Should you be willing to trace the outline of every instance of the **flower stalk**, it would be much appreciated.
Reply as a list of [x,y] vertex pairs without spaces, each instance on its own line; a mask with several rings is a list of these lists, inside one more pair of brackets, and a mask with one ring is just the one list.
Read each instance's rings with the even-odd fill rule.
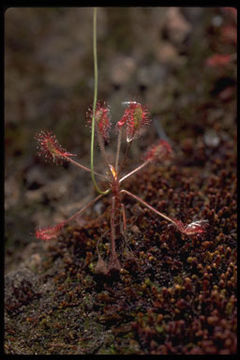
[[102,191],[99,187],[97,183],[95,178],[94,165],[94,144],[95,130],[95,126],[96,106],[97,102],[98,80],[98,72],[97,51],[97,32],[96,28],[97,22],[97,9],[98,8],[94,7],[93,12],[93,47],[94,69],[94,89],[93,110],[92,116],[91,137],[91,152],[90,156],[91,172],[91,177],[94,185],[97,191],[101,194],[106,194],[109,192],[107,191]]

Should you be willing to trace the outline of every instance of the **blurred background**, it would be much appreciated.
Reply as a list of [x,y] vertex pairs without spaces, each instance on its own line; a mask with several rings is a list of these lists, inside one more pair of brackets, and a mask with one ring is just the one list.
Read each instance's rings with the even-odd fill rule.
[[[9,8],[5,14],[5,211],[6,271],[13,269],[25,257],[42,244],[33,237],[35,228],[54,224],[62,220],[78,208],[87,195],[93,196],[94,191],[89,175],[67,165],[63,167],[45,164],[36,155],[35,133],[42,129],[53,130],[59,141],[69,152],[78,154],[83,164],[89,166],[90,131],[86,123],[86,113],[93,100],[92,13],[92,8]],[[216,147],[223,137],[236,138],[236,26],[236,10],[232,8],[170,8],[112,7],[98,9],[98,30],[99,98],[110,104],[113,124],[119,120],[123,112],[122,101],[135,100],[147,105],[153,119],[153,124],[141,140],[136,143],[130,155],[133,166],[140,162],[142,152],[160,136],[168,138],[176,151],[186,152],[191,142],[197,144],[201,140]],[[96,165],[101,170],[101,166],[96,154]]]

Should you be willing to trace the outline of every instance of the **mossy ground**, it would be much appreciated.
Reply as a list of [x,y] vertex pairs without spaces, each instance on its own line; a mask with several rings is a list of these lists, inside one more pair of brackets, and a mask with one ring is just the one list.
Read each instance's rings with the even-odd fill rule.
[[[165,167],[152,166],[142,172],[142,176],[129,182],[128,187],[131,191],[140,192],[142,197],[158,209],[189,223],[194,217],[209,220],[209,229],[206,235],[192,238],[177,233],[175,228],[140,206],[131,201],[126,202],[128,225],[126,236],[127,247],[121,251],[122,270],[119,275],[105,277],[95,274],[95,266],[97,261],[96,244],[99,238],[108,228],[107,216],[110,206],[106,203],[106,216],[91,222],[85,227],[68,227],[59,239],[48,244],[43,261],[37,272],[37,278],[26,284],[23,298],[20,293],[25,280],[9,298],[6,304],[7,317],[6,328],[6,351],[11,353],[62,354],[108,353],[121,354],[137,353],[148,354],[234,353],[236,349],[236,222],[236,205],[235,192],[236,188],[235,157],[232,144],[222,141],[221,148],[228,161],[221,161],[222,155],[211,156],[205,163],[206,168],[176,166],[185,156],[175,158],[176,164],[170,164]],[[109,251],[107,234],[100,247],[103,256],[107,258]],[[203,153],[207,154],[207,147],[203,145]]]
[[[107,196],[101,203],[101,216],[96,207],[78,223],[74,223],[65,229],[58,239],[44,243],[32,239],[17,263],[17,249],[23,249],[15,240],[23,238],[24,230],[16,224],[14,237],[9,236],[8,261],[11,272],[6,273],[5,288],[5,352],[9,354],[236,354],[237,315],[236,304],[237,267],[236,262],[237,255],[236,142],[235,62],[223,67],[207,68],[201,54],[205,54],[208,46],[216,51],[221,41],[220,34],[210,23],[211,16],[219,15],[219,10],[209,10],[204,18],[204,29],[197,36],[202,36],[204,31],[209,35],[208,42],[196,47],[192,39],[187,56],[188,66],[177,67],[170,73],[165,92],[160,99],[153,101],[154,114],[161,114],[161,123],[170,138],[175,154],[173,159],[165,164],[153,164],[141,171],[141,176],[133,176],[126,183],[125,187],[159,210],[186,223],[201,219],[208,219],[209,225],[206,235],[190,237],[178,233],[174,227],[132,200],[124,198],[127,215],[127,229],[125,237],[118,236],[118,252],[122,267],[120,273],[107,276],[96,274],[95,269],[97,261],[96,243],[100,240],[100,253],[105,260],[109,260],[109,228],[110,200]],[[32,200],[31,206],[22,199],[8,215],[12,218],[34,213],[45,207],[51,215],[49,197],[44,193],[42,199]],[[151,132],[149,138],[145,137],[132,154],[132,160],[157,137]],[[234,47],[227,43],[222,45],[221,52],[233,51]],[[84,185],[85,178],[81,178],[83,195],[88,185]],[[20,143],[15,144],[11,159],[14,165],[14,152]],[[29,174],[26,166],[18,176]],[[58,198],[53,197],[54,207],[58,206]],[[37,192],[40,187],[41,179],[37,178]],[[12,142],[15,131],[8,136]],[[20,193],[24,188],[24,181],[20,188]],[[39,165],[33,161],[33,168]],[[202,73],[198,70],[202,63]],[[54,176],[60,174],[59,168]],[[181,44],[179,51],[183,51]]]

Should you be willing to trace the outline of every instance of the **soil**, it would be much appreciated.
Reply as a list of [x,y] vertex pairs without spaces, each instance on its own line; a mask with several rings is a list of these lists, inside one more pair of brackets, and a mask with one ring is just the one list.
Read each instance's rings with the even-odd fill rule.
[[[92,101],[93,86],[92,33],[92,8],[10,8],[5,15],[5,157],[5,354],[237,354],[237,311],[236,307],[237,265],[237,171],[236,62],[236,11],[231,8],[172,8],[100,8],[98,16],[99,98],[110,104],[113,124],[119,120],[123,110],[121,101],[136,100],[147,105],[152,116],[152,124],[130,149],[126,171],[140,164],[145,150],[160,138],[167,139],[175,152],[171,161],[153,163],[126,181],[124,187],[167,215],[187,223],[197,220],[208,220],[209,225],[205,234],[190,236],[179,233],[175,227],[131,199],[124,197],[127,219],[127,229],[124,236],[119,234],[117,249],[122,270],[105,275],[95,271],[98,259],[97,246],[104,261],[109,262],[110,196],[106,196],[80,218],[66,227],[56,239],[47,242],[34,238],[35,228],[54,224],[63,220],[96,196],[89,174],[67,164],[62,167],[44,164],[35,154],[34,134],[41,129],[52,129],[60,142],[68,151],[78,154],[83,164],[89,164],[90,132],[85,121],[85,114]],[[102,171],[102,163],[97,150],[95,161],[97,171]],[[114,130],[111,143],[106,149],[114,156]]]

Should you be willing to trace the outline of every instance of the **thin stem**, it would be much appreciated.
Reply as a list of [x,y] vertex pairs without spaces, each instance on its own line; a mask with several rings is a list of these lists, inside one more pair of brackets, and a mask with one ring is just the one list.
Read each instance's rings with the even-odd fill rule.
[[117,150],[115,164],[115,169],[117,173],[118,171],[119,157],[121,144],[122,132],[122,128],[120,128],[118,134]]
[[100,150],[102,154],[104,160],[108,167],[109,167],[109,162],[107,158],[107,155],[105,149],[103,137],[101,135],[98,129],[97,129],[98,145],[99,143]]
[[116,251],[116,246],[115,242],[116,238],[116,225],[115,221],[116,213],[116,198],[114,195],[112,198],[111,221],[111,250],[110,259],[108,267],[109,270],[115,270],[120,271],[121,267]]
[[[89,168],[77,162],[69,157],[66,158],[73,164],[81,168],[86,171],[90,172],[93,171]],[[103,178],[105,179],[107,178],[103,175],[95,171],[94,170],[94,174]]]
[[98,81],[98,74],[97,53],[97,37],[96,33],[97,13],[97,9],[98,8],[94,7],[93,12],[93,47],[94,67],[94,90],[93,111],[92,121],[91,134],[91,174],[92,180],[97,191],[101,194],[107,194],[109,190],[105,191],[102,191],[98,186],[95,179],[94,164],[94,145],[95,125],[95,116],[97,99]]
[[66,224],[70,222],[75,218],[82,214],[84,212],[90,207],[93,205],[105,195],[103,194],[98,195],[96,198],[95,198],[92,200],[86,205],[81,209],[71,216],[71,217],[64,221],[65,225]]
[[116,255],[115,240],[116,236],[115,225],[115,198],[113,195],[112,199],[112,203],[111,216],[111,253],[114,258]]
[[145,162],[136,168],[132,171],[127,174],[120,179],[119,182],[120,183],[124,181],[126,179],[140,170],[148,164],[150,163],[150,160],[146,160]]
[[176,227],[177,225],[175,221],[164,214],[160,212],[154,208],[146,202],[137,196],[128,191],[123,189],[123,190],[120,191],[120,193],[124,193],[135,199],[135,200],[139,202],[145,206],[158,215],[169,221],[175,225]]

